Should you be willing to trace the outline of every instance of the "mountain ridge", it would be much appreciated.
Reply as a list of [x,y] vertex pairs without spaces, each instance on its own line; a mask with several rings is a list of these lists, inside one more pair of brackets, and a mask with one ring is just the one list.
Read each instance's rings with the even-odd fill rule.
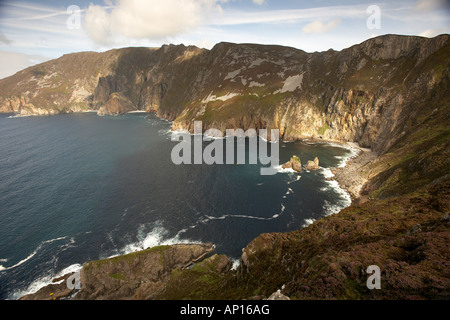
[[[13,76],[0,80],[0,111],[29,115],[44,115],[92,110],[101,115],[113,115],[139,110],[155,112],[157,116],[173,121],[173,129],[193,130],[193,121],[202,121],[204,129],[279,129],[283,140],[301,140],[354,142],[375,152],[378,157],[358,165],[358,159],[353,159],[352,174],[366,181],[360,191],[360,198],[338,214],[322,219],[301,230],[285,234],[262,234],[244,248],[239,270],[212,274],[202,268],[174,270],[158,299],[213,298],[247,299],[254,297],[266,297],[278,289],[290,297],[300,299],[445,299],[449,297],[448,251],[450,202],[449,198],[450,162],[450,43],[449,34],[429,38],[411,36],[387,35],[373,38],[340,51],[306,52],[299,49],[270,45],[219,43],[210,50],[189,46],[164,45],[160,48],[127,48],[98,53],[73,54],[26,69]],[[379,265],[383,272],[384,290],[371,292],[365,285],[365,264]],[[193,283],[202,289],[193,292]]]
[[[356,142],[379,153],[385,153],[394,142],[389,136],[393,130],[398,132],[406,119],[399,119],[399,125],[392,121],[403,115],[397,109],[410,106],[417,98],[414,94],[433,89],[434,81],[440,81],[445,65],[421,70],[421,78],[414,78],[415,73],[437,52],[449,53],[449,35],[442,35],[431,39],[408,36],[387,35],[367,40],[343,50],[308,53],[294,48],[272,45],[219,43],[210,50],[181,45],[165,45],[160,48],[132,48],[114,49],[103,53],[87,52],[71,54],[24,70],[13,76],[0,80],[0,112],[15,112],[21,115],[39,115],[89,111],[97,111],[99,115],[117,114],[140,110],[157,113],[159,117],[174,121],[173,128],[193,131],[193,120],[203,120],[204,129],[215,128],[224,131],[228,128],[279,129],[283,140],[298,140],[307,138]],[[418,88],[410,92],[404,88],[413,85]],[[380,111],[386,114],[381,114],[381,121],[377,121],[376,116]]]

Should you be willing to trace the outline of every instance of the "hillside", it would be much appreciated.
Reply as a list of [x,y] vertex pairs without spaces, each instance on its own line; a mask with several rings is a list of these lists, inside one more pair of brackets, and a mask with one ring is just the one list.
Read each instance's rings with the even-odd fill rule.
[[[216,267],[216,260],[205,260],[192,269],[178,268],[170,272],[158,294],[140,298],[174,299],[189,298],[212,298],[231,299],[263,298],[283,287],[282,292],[293,299],[337,298],[342,299],[449,299],[450,286],[448,242],[449,238],[450,118],[449,97],[450,77],[450,35],[442,35],[431,39],[411,36],[387,35],[371,39],[343,50],[309,53],[293,48],[251,44],[219,43],[212,50],[170,45],[159,48],[128,48],[99,53],[80,53],[68,55],[27,69],[0,81],[0,111],[29,115],[55,114],[94,110],[100,115],[119,114],[137,110],[144,110],[173,121],[173,129],[193,130],[193,120],[202,120],[204,128],[230,129],[235,128],[277,128],[284,140],[301,140],[355,142],[376,152],[377,158],[358,167],[354,173],[367,179],[359,198],[351,206],[304,229],[286,234],[264,234],[255,239],[244,249],[240,268],[236,271]],[[367,290],[365,267],[373,264],[381,267],[384,290]],[[137,298],[130,293],[119,298]]]
[[202,120],[204,127],[224,130],[228,128],[277,128],[285,141],[308,138],[358,142],[378,153],[385,153],[417,122],[441,110],[435,106],[447,99],[445,83],[448,76],[450,45],[448,35],[441,35],[432,39],[406,36],[387,35],[369,40],[339,52],[333,51],[310,53],[287,47],[247,44],[219,43],[211,50],[182,46],[166,45],[160,48],[128,48],[99,53],[88,52],[71,54],[27,69],[0,81],[0,112],[16,112],[22,115],[66,113],[93,110],[101,115],[123,113],[136,110],[154,111],[161,117],[174,121],[174,129],[192,129],[193,120]]

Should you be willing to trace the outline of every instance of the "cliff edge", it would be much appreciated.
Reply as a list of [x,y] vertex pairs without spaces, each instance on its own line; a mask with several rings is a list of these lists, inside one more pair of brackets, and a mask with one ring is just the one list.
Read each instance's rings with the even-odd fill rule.
[[[279,129],[284,140],[310,139],[355,142],[373,152],[369,157],[353,159],[353,165],[335,169],[336,179],[351,192],[355,201],[350,207],[298,231],[282,234],[262,234],[244,248],[239,269],[230,271],[226,257],[214,256],[185,269],[185,261],[174,268],[165,268],[167,253],[181,248],[157,248],[146,251],[158,270],[166,270],[155,278],[147,278],[146,265],[139,262],[145,255],[135,253],[131,262],[126,258],[86,264],[81,273],[85,287],[74,297],[81,299],[123,298],[174,299],[263,299],[277,292],[294,299],[450,299],[449,266],[450,160],[450,44],[448,34],[432,38],[387,35],[368,40],[345,50],[309,53],[293,48],[247,44],[220,43],[210,50],[181,46],[164,46],[158,49],[130,48],[98,53],[73,54],[27,69],[0,81],[0,111],[26,114],[49,114],[94,110],[101,114],[114,114],[137,110],[146,110],[173,121],[173,129],[193,130],[193,120],[201,120],[205,129]],[[367,268],[374,265],[381,270],[381,290],[370,290],[367,285]],[[96,278],[104,279],[100,288],[91,285]]]

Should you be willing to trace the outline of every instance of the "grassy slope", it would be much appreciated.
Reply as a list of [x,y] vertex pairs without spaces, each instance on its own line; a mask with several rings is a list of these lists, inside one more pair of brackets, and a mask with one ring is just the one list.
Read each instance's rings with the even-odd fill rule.
[[372,173],[372,178],[363,193],[374,199],[404,194],[433,182],[448,180],[450,171],[450,102],[448,94],[448,88],[450,83],[448,70],[445,75],[439,74],[439,84],[437,88],[424,97],[422,101],[418,101],[416,107],[417,113],[412,119],[407,121],[403,129],[405,133],[389,151],[380,157],[366,169]]
[[[404,133],[388,152],[363,169],[371,173],[371,179],[364,192],[372,201],[352,206],[333,216],[325,218],[302,230],[283,234],[265,234],[258,237],[248,246],[250,267],[223,274],[205,265],[199,265],[191,269],[174,271],[165,292],[160,295],[159,299],[245,299],[256,296],[265,297],[285,285],[284,293],[292,298],[305,299],[329,298],[348,299],[450,298],[449,219],[443,217],[450,212],[450,184],[449,180],[450,122],[448,92],[450,86],[448,58],[449,46],[430,57],[405,78],[402,94],[408,94],[408,90],[422,74],[433,72],[436,83],[435,89],[427,93],[415,93],[419,97],[407,112],[403,129]],[[246,115],[248,106],[256,111],[264,105],[269,112],[279,97],[261,98],[251,96],[229,100],[234,104],[233,114]],[[371,264],[379,265],[382,272],[382,290],[368,290],[365,283],[368,276],[364,271]],[[202,120],[211,121],[222,121],[230,116],[229,110],[219,108],[219,103],[213,101],[204,112]],[[118,68],[124,76],[135,71],[127,62],[135,60],[130,58],[118,61]],[[355,75],[355,79],[369,84],[371,73],[363,74],[370,66]],[[143,50],[136,52],[136,59],[141,59],[140,54],[149,54]],[[175,105],[181,97],[174,95],[171,104]],[[0,85],[3,89],[13,84],[2,81]],[[349,79],[347,85],[353,88],[357,83]],[[190,77],[180,77],[182,82]],[[133,101],[138,98],[129,94]],[[408,73],[406,67],[402,77]],[[62,90],[63,86],[52,90]]]
[[[449,83],[449,70],[447,59],[434,55],[404,81],[413,81],[422,73],[432,71],[437,83],[435,89],[423,95],[410,109],[411,115],[405,122],[404,133],[388,152],[363,169],[371,174],[371,178],[364,192],[372,201],[353,205],[332,216],[323,219],[304,229],[290,233],[262,234],[246,247],[249,258],[249,265],[223,275],[200,269],[184,270],[176,273],[169,283],[168,288],[159,298],[164,299],[243,299],[267,297],[285,284],[283,293],[295,299],[450,299],[450,249],[448,245],[450,238],[450,169],[450,121],[448,91]],[[381,290],[369,290],[365,284],[369,276],[365,271],[369,265],[378,265],[381,270]]]
[[[443,217],[450,212],[450,182],[414,192],[408,195],[351,206],[337,215],[331,216],[317,222],[310,227],[290,233],[263,234],[254,240],[247,248],[255,252],[249,256],[250,266],[224,275],[200,268],[194,268],[190,270],[175,271],[165,291],[157,298],[162,299],[246,299],[267,297],[285,284],[283,292],[292,299],[437,299],[450,297],[450,275],[449,220]],[[382,290],[369,290],[366,286],[368,275],[365,271],[369,265],[378,265],[381,270],[381,282]]]

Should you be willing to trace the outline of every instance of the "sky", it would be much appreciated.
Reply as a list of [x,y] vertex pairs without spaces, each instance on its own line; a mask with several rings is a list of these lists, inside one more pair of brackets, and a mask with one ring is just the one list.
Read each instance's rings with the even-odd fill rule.
[[87,51],[106,51],[110,49],[134,46],[159,47],[164,44],[176,44],[193,45],[209,49],[219,42],[275,44],[293,47],[309,52],[344,49],[373,37],[388,34],[412,35],[430,37],[450,32],[450,0],[402,0],[384,1],[350,0],[346,1],[314,0],[305,1],[297,0],[46,0],[40,1],[0,0],[0,78],[6,77],[29,66],[62,56],[68,53]]

